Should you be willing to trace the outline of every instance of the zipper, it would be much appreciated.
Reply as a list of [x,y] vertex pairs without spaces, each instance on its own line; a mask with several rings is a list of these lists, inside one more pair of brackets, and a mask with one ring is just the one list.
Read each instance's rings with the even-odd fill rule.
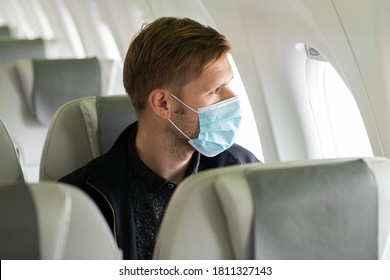
[[108,199],[104,194],[103,192],[102,192],[96,187],[88,181],[87,180],[87,184],[97,191],[106,201],[110,207],[112,211],[113,219],[113,225],[114,237],[116,241],[117,239],[116,230],[116,226],[115,211],[112,205]]

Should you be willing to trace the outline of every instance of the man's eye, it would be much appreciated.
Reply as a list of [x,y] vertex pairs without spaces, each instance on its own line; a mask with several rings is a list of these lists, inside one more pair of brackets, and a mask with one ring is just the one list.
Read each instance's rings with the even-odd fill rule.
[[211,93],[215,94],[219,94],[220,93],[221,87],[220,87],[216,89]]

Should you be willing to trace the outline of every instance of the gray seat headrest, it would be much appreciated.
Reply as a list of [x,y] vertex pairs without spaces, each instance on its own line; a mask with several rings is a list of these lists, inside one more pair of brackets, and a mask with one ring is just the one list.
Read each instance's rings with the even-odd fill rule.
[[102,98],[97,96],[96,103],[97,114],[98,118],[99,132],[100,154],[107,153],[119,135],[126,127],[137,119],[134,108],[130,99],[126,96],[116,96],[118,97]]
[[298,167],[275,170],[249,170],[246,175],[253,193],[255,208],[254,229],[255,259],[378,259],[378,192],[374,176],[363,160],[354,161],[324,165]]
[[40,259],[39,239],[38,230],[38,221],[35,207],[33,197],[27,185],[20,183],[22,184],[0,186],[0,242],[0,259],[15,260],[25,259],[26,260],[35,260]]
[[110,259],[122,259],[122,252],[118,247],[110,229],[101,212],[91,198],[81,190],[72,186],[55,182],[41,182],[36,184],[12,184],[0,186],[0,258],[10,260],[22,259],[26,260],[43,259],[47,260],[70,259],[75,260]]
[[20,39],[3,37],[2,39],[0,36],[0,67],[1,67],[13,61],[21,59],[34,58],[45,58],[45,52],[44,43],[42,39]]
[[63,104],[72,100],[87,96],[96,96],[102,94],[101,85],[101,72],[100,65],[97,58],[89,58],[87,59],[66,59],[44,60],[33,60],[33,65],[34,81],[32,97],[32,111],[38,121],[43,124],[48,125],[57,109]]
[[3,26],[0,26],[0,36],[3,36],[8,37],[12,34],[11,33],[9,26],[5,25],[1,25]]

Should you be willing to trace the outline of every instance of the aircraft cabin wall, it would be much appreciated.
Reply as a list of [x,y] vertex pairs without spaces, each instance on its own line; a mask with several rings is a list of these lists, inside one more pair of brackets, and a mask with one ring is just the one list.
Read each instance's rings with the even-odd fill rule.
[[[389,73],[390,69],[390,35],[387,31],[390,21],[386,11],[390,10],[390,2],[383,0],[279,0],[275,1],[263,0],[119,0],[113,1],[103,0],[0,0],[0,22],[10,24],[15,36],[30,38],[41,37],[46,39],[50,57],[73,57],[98,56],[114,59],[121,63],[126,53],[130,40],[142,24],[160,16],[170,16],[189,17],[212,26],[228,36],[234,47],[233,58],[242,81],[243,98],[252,109],[253,115],[248,111],[247,122],[252,128],[242,130],[243,138],[252,142],[244,143],[262,160],[267,162],[345,156],[390,156],[390,132],[387,126],[390,117],[388,95],[390,91]],[[312,66],[307,50],[311,46],[335,68],[351,92],[358,106],[369,140],[369,149],[350,152],[336,151],[327,154],[323,142],[336,140],[324,138],[319,129],[320,122],[316,116],[316,107],[311,98],[312,94],[309,73]],[[332,136],[332,126],[328,134]],[[346,110],[345,117],[350,114]]]
[[[308,102],[305,67],[307,55],[302,52],[302,45],[306,44],[315,48],[334,66],[351,91],[359,108],[369,139],[373,154],[377,156],[389,156],[389,132],[387,125],[389,118],[388,102],[386,96],[389,92],[388,72],[390,63],[387,52],[389,44],[389,33],[384,30],[390,23],[385,11],[389,10],[389,2],[370,0],[355,1],[343,0],[314,1],[310,0],[294,1],[290,0],[272,1],[255,1],[229,1],[229,5],[220,6],[214,1],[204,1],[219,28],[228,35],[236,48],[236,62],[248,93],[259,131],[265,160],[271,161],[330,157],[322,152],[317,125],[314,121],[312,105]],[[370,156],[369,151],[356,151],[351,155]],[[234,9],[235,13],[228,13]]]

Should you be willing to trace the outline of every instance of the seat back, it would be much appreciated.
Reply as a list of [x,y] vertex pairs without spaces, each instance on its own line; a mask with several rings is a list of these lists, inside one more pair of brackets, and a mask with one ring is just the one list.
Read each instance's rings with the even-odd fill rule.
[[382,158],[369,159],[345,159],[265,164],[255,164],[214,169],[187,178],[176,190],[165,213],[157,240],[154,259],[377,259],[390,259],[390,243],[389,239],[390,225],[389,213],[390,209],[390,160]]
[[39,58],[44,58],[46,55],[45,50],[44,43],[42,39],[20,39],[9,37],[0,37],[0,68],[4,67],[7,64],[20,59]]
[[3,37],[10,37],[11,35],[11,31],[8,25],[1,25],[0,28],[0,38]]
[[83,98],[72,101],[59,108],[54,117],[48,131],[42,154],[40,170],[40,180],[57,180],[85,164],[100,155],[108,151],[123,129],[136,120],[135,112],[128,96],[101,96]]
[[36,184],[0,185],[0,256],[1,260],[10,259],[35,259],[56,260],[65,259],[82,260],[98,259],[117,260],[122,259],[122,254],[115,241],[110,229],[100,211],[91,199],[83,192],[69,185],[52,182],[44,182]]
[[42,148],[50,121],[55,111],[64,103],[77,98],[94,95],[107,95],[114,90],[113,82],[121,71],[121,66],[113,61],[104,59],[90,58],[86,59],[47,59],[21,60],[9,65],[0,72],[0,89],[2,93],[0,105],[0,115],[7,124],[20,154],[20,160],[25,176],[26,181],[31,182],[38,181],[39,173],[39,164],[42,152]]
[[6,184],[22,182],[24,181],[23,173],[18,159],[17,152],[15,148],[10,135],[6,127],[1,118],[0,119],[0,184]]

